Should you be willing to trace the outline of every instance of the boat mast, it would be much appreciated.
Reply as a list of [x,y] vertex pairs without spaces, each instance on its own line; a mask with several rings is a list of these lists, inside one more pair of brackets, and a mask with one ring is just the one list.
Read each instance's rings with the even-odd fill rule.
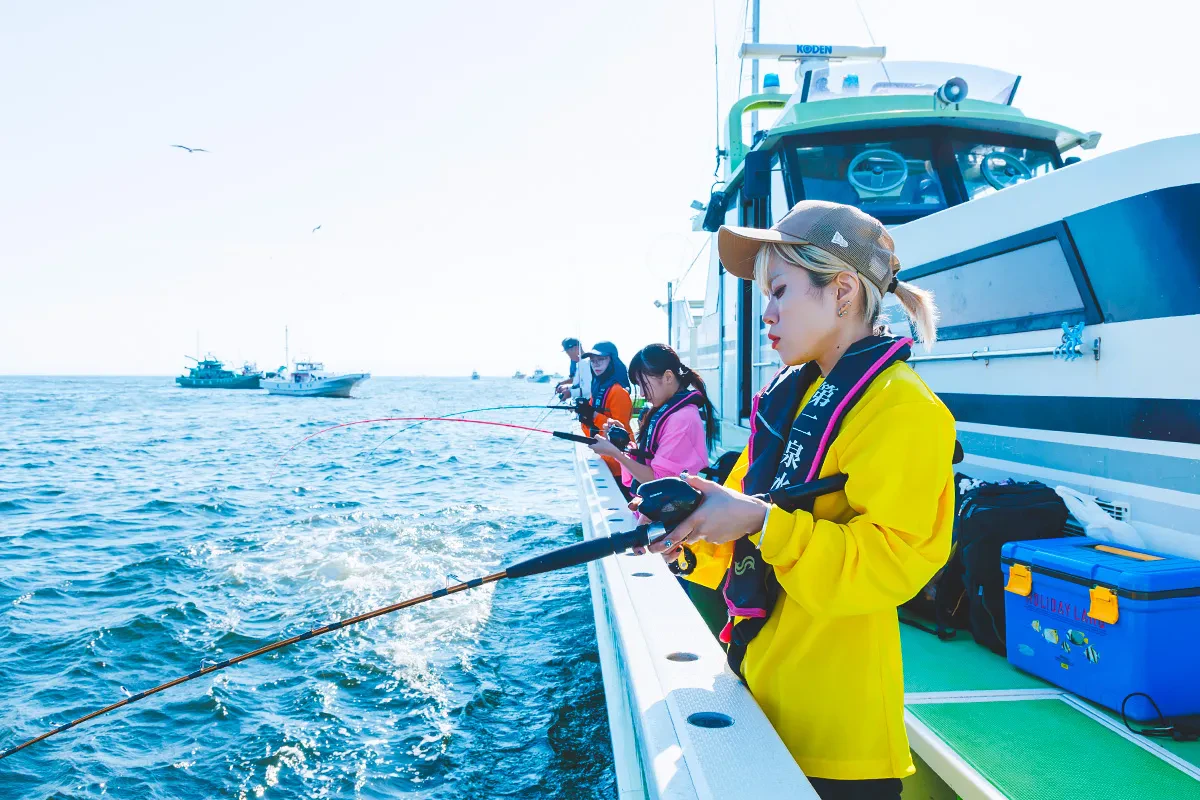
[[[752,0],[751,42],[755,44],[759,43],[760,37],[760,0]],[[752,64],[752,72],[751,79],[752,83],[751,94],[758,94],[760,87],[759,83],[760,77],[760,67],[758,59],[753,59]],[[751,141],[753,144],[754,136],[758,130],[758,112],[754,110],[751,114]]]
[[285,368],[290,370],[289,340],[288,333],[288,328],[285,324]]

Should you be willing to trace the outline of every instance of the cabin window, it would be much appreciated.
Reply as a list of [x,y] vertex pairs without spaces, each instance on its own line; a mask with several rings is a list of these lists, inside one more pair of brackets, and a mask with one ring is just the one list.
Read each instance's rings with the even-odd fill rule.
[[900,221],[946,208],[946,198],[936,169],[930,139],[913,139],[832,144],[796,147],[794,158],[804,199],[824,200],[856,206],[885,222]]
[[1020,146],[955,142],[953,147],[968,199],[974,199],[1023,182],[1039,175],[1048,173],[1057,167],[1054,153],[1046,149]]
[[[957,265],[919,277],[905,279],[934,293],[940,313],[939,337],[948,339],[1057,328],[1064,322],[1074,323],[1084,320],[1084,304],[1075,275],[1058,239],[1053,238]],[[896,309],[891,315],[893,330],[909,332],[901,309]]]

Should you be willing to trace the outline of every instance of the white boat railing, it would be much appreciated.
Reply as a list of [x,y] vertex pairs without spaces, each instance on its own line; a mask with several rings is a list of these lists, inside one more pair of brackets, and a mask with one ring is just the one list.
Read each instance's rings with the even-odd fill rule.
[[[817,795],[744,685],[727,666],[724,653],[660,557],[625,554],[588,564],[600,659],[613,745],[619,799],[658,798],[732,800],[750,797],[781,797],[816,800]],[[574,458],[585,538],[631,529],[636,523],[605,464],[580,444]]]

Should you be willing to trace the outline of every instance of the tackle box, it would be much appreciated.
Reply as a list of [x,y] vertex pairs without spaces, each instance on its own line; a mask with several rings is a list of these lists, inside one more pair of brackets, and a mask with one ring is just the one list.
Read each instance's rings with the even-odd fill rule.
[[1138,720],[1155,720],[1159,715],[1147,695],[1166,718],[1200,713],[1200,561],[1110,544],[1096,539],[1074,536],[1066,538],[1006,543],[1001,552],[1005,584],[1006,646],[1009,663],[1078,695],[1120,713],[1127,697],[1126,716]]

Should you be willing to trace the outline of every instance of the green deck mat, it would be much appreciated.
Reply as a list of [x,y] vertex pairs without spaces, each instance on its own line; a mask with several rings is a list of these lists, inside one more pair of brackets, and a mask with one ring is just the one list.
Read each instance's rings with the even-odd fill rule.
[[905,692],[969,691],[1055,688],[1039,679],[1026,674],[1011,666],[1006,659],[975,643],[967,631],[959,631],[955,639],[944,642],[932,634],[902,624],[900,628],[905,685]]
[[[1168,738],[1153,738],[1153,742],[1174,755],[1200,769],[1200,741],[1188,742],[1178,742]],[[1088,703],[1089,706],[1098,712],[1107,716],[1117,723],[1122,725],[1126,724],[1121,720],[1120,714],[1093,703]],[[1158,723],[1150,722],[1141,722],[1131,721],[1132,726],[1136,729],[1153,726]],[[1196,795],[1200,799],[1200,792]]]
[[1049,699],[1020,701],[911,705],[908,710],[942,737],[969,764],[1011,800],[1130,800],[1134,798],[1167,798],[1179,800],[1200,798],[1199,782],[1059,700]]

